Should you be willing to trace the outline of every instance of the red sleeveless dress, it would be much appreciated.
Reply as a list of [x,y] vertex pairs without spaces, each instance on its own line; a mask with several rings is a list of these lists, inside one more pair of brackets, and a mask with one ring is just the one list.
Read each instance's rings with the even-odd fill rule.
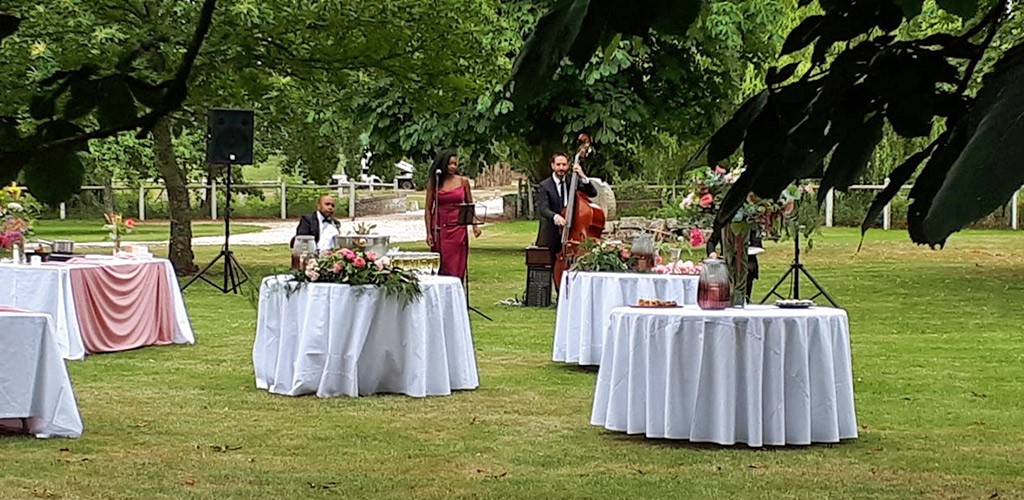
[[438,219],[441,230],[439,241],[435,241],[432,251],[441,253],[441,263],[439,274],[456,277],[463,281],[466,273],[468,252],[468,234],[467,227],[457,225],[460,204],[465,203],[465,196],[464,185],[447,191],[441,190],[437,192],[437,205]]

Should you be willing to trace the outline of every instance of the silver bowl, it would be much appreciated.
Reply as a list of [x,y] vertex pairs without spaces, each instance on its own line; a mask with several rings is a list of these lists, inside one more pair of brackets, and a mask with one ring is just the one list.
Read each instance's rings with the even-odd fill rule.
[[390,236],[371,234],[366,235],[341,235],[337,236],[336,243],[337,248],[346,248],[368,252],[373,252],[379,256],[384,256],[387,252],[389,248],[389,242]]

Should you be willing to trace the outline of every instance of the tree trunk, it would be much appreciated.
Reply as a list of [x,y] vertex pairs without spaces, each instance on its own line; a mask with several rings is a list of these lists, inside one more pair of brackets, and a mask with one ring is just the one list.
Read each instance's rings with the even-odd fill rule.
[[112,175],[108,174],[104,176],[103,183],[103,195],[104,213],[113,213],[116,211],[113,187],[112,184],[113,182]]
[[168,251],[168,258],[179,275],[195,274],[199,269],[194,260],[194,254],[191,246],[192,232],[189,194],[186,185],[187,181],[185,171],[177,165],[172,142],[172,134],[169,119],[165,117],[160,119],[152,131],[154,152],[157,166],[166,188],[169,206],[170,226],[170,239]]

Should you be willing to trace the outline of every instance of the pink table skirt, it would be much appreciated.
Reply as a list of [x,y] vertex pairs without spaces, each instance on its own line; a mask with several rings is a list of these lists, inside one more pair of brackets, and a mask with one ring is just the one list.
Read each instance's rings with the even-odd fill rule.
[[161,262],[143,262],[70,269],[72,288],[79,327],[86,352],[91,353],[121,351],[151,345],[165,345],[173,342],[175,328],[174,307],[167,275]]

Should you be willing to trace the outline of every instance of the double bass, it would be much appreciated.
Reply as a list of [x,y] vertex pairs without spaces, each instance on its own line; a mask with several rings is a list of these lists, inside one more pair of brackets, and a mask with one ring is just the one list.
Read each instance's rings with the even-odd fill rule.
[[[600,240],[605,226],[605,212],[584,193],[578,190],[578,176],[573,174],[569,183],[567,194],[569,201],[566,206],[560,214],[566,222],[561,231],[561,249],[556,258],[554,266],[554,277],[556,285],[560,283],[563,273],[572,266],[581,243],[589,238]],[[573,169],[593,152],[589,135],[582,133],[578,139],[580,143],[573,161]]]

